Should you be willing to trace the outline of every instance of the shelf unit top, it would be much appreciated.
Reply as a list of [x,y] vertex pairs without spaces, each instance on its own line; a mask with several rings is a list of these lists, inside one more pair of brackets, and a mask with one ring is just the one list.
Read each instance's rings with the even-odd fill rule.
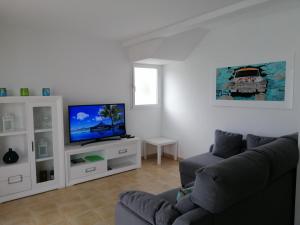
[[133,138],[128,139],[124,138],[120,140],[116,140],[100,142],[89,144],[85,146],[81,146],[80,143],[74,144],[65,145],[65,151],[67,152],[72,151],[76,152],[87,151],[99,150],[99,147],[104,148],[108,146],[120,145],[129,143],[134,142],[140,141],[141,140],[137,137]]
[[3,103],[24,103],[29,102],[44,101],[55,101],[62,100],[62,96],[7,96],[3,97],[0,97],[0,104]]

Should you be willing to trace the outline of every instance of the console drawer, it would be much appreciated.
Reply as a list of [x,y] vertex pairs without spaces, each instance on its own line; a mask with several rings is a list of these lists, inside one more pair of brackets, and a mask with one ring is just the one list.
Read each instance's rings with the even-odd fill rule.
[[137,145],[135,144],[129,144],[127,145],[119,146],[110,148],[106,150],[106,154],[108,160],[109,159],[117,158],[129,155],[136,154],[137,152]]
[[72,166],[70,170],[70,178],[73,179],[91,175],[99,173],[103,173],[107,171],[107,161],[105,160],[97,162],[84,164],[82,165]]
[[19,163],[21,164],[17,164],[6,166],[1,167],[0,174],[0,181],[5,180],[9,179],[7,178],[9,177],[18,175],[22,175],[24,177],[30,177],[30,167],[29,163]]
[[0,196],[4,196],[28,190],[32,189],[31,188],[31,178],[29,177],[24,176],[21,174],[17,175],[7,177],[5,180],[0,180]]

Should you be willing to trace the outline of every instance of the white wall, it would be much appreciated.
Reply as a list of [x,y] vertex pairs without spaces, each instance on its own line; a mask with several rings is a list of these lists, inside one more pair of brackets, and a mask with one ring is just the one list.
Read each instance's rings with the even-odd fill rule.
[[[131,72],[132,66],[122,48],[117,42],[82,36],[62,33],[56,33],[44,31],[31,31],[18,28],[5,28],[1,27],[0,44],[0,86],[8,88],[10,93],[14,95],[19,95],[19,87],[29,87],[32,94],[40,96],[42,87],[49,87],[53,90],[55,95],[62,95],[64,99],[64,105],[73,104],[106,103],[110,103],[125,102],[127,106],[127,123],[128,133],[142,137],[147,137],[158,136],[160,132],[160,118],[161,114],[160,110],[130,110]],[[67,117],[65,114],[65,124],[67,124]]]
[[[235,132],[275,136],[297,131],[299,127],[300,99],[300,90],[297,88],[300,84],[299,69],[300,60],[299,56],[300,52],[300,32],[298,22],[300,19],[300,10],[294,10],[283,14],[254,19],[234,24],[229,27],[221,28],[215,30],[209,33],[186,61],[182,63],[175,63],[165,67],[164,85],[163,135],[179,138],[181,143],[181,148],[180,157],[187,157],[207,151],[209,146],[213,141],[213,134],[215,129],[218,128]],[[241,65],[254,59],[268,57],[274,55],[283,57],[296,51],[294,94],[295,94],[293,110],[279,110],[236,108],[215,107],[210,104],[211,86],[211,76],[215,76],[217,66]]]
[[[209,33],[186,61],[166,66],[164,81],[164,102],[162,135],[179,139],[180,145],[180,156],[184,158],[208,151],[208,147],[213,141],[215,128],[246,134],[251,133],[260,135],[277,136],[294,132],[299,130],[300,108],[300,31],[299,27],[300,13],[299,8],[287,12],[270,15],[264,17],[245,20],[241,18],[239,22],[223,28],[219,28]],[[292,110],[281,110],[259,109],[214,107],[210,103],[210,86],[211,76],[215,76],[216,69],[219,65],[226,66],[241,65],[254,59],[266,56],[283,56],[296,52],[295,64],[294,97],[294,106]],[[297,212],[296,224],[300,224],[299,212]],[[300,209],[300,204],[297,203],[297,208]]]

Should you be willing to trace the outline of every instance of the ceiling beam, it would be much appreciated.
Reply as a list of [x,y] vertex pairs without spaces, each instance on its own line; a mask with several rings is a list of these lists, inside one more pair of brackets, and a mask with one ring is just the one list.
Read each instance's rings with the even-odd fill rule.
[[200,16],[185,20],[181,22],[171,25],[162,28],[146,34],[137,37],[123,42],[122,45],[125,47],[131,46],[140,43],[157,38],[166,37],[172,36],[186,31],[200,27],[202,23],[223,16],[233,13],[240,10],[260,4],[264,3],[272,0],[244,0],[244,1],[234,4],[225,7],[208,13],[203,14]]

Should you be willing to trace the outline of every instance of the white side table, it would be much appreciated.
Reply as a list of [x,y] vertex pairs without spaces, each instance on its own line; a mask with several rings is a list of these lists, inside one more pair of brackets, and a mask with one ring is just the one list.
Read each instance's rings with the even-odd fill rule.
[[158,138],[153,138],[144,140],[143,152],[144,158],[145,159],[147,159],[147,156],[146,145],[149,144],[153,145],[157,147],[157,164],[160,165],[161,163],[161,156],[163,147],[169,145],[174,145],[174,160],[177,160],[178,152],[178,141],[176,140],[166,138],[162,137],[156,137]]

